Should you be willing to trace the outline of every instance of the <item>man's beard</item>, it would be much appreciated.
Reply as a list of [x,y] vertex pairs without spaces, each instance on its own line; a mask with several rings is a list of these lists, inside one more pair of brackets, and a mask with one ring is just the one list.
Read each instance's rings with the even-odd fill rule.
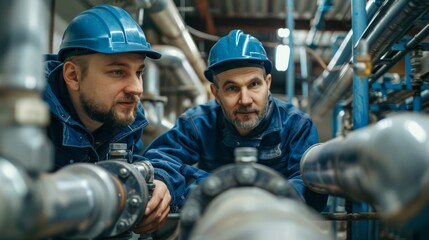
[[[92,100],[88,98],[83,94],[80,94],[80,101],[86,114],[87,114],[89,118],[95,121],[105,124],[113,126],[117,125],[120,126],[127,126],[134,122],[135,118],[137,114],[137,106],[133,110],[133,114],[125,117],[120,118],[114,110],[114,105],[109,109],[106,110]],[[135,100],[135,96],[129,94],[124,98],[127,100]]]
[[[248,131],[255,129],[262,121],[265,117],[267,113],[268,107],[268,100],[265,107],[262,112],[258,109],[256,109],[248,107],[240,107],[233,112],[233,116],[226,115],[224,110],[223,109],[224,113],[232,124],[238,129],[240,129]],[[256,117],[253,121],[249,122],[246,122],[238,119],[234,117],[234,114],[238,112],[254,112],[258,115]],[[248,116],[244,116],[244,120],[248,120]]]

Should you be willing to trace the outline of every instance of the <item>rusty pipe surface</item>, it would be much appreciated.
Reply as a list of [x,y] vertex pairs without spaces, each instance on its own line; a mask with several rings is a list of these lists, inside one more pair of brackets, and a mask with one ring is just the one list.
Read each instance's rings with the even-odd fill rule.
[[[344,196],[357,201],[365,201],[371,203],[382,214],[382,218],[393,224],[417,229],[422,224],[429,223],[429,218],[427,214],[429,203],[429,121],[429,115],[413,113],[403,113],[390,116],[368,127],[354,131],[344,137],[338,137],[324,143],[313,146],[307,150],[302,159],[301,166],[302,177],[306,185],[314,191],[321,193],[329,193]],[[420,220],[416,223],[416,219]]]

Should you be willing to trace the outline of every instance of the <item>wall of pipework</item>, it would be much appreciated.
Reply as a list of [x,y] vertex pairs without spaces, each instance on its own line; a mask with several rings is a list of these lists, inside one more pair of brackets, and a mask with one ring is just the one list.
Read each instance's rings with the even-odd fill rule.
[[[307,207],[296,195],[293,188],[276,171],[259,166],[253,149],[237,149],[237,163],[217,170],[205,182],[194,189],[180,215],[180,239],[279,239],[287,233],[292,239],[406,239],[417,240],[429,238],[429,149],[429,2],[425,0],[404,0],[366,1],[352,0],[352,28],[343,40],[326,69],[310,86],[306,109],[316,122],[331,119],[331,137],[310,148],[302,157],[301,172],[305,184],[314,191],[331,195],[328,206],[323,213],[317,213]],[[48,52],[56,52],[67,22],[88,6],[112,1],[69,1],[77,13],[71,12],[59,1],[14,0],[0,2],[0,20],[11,24],[1,26],[0,41],[0,117],[0,239],[35,239],[61,235],[70,239],[121,238],[140,220],[149,198],[154,171],[149,162],[129,164],[115,158],[97,165],[77,164],[68,166],[55,173],[47,173],[52,164],[51,146],[44,134],[44,127],[48,124],[49,112],[39,95],[44,86],[41,57]],[[147,128],[142,139],[145,145],[171,127],[177,117],[189,107],[207,101],[210,97],[207,84],[202,74],[205,63],[172,1],[166,0],[147,1],[116,1],[139,20],[143,11],[161,31],[156,33],[147,30],[152,46],[164,56],[158,61],[147,61],[142,101],[151,124]],[[58,199],[60,194],[69,200],[68,205]],[[121,151],[121,146],[112,146],[112,151]],[[309,47],[314,47],[313,39],[308,38]],[[346,233],[344,238],[338,238],[340,232]],[[310,31],[319,31],[316,26]]]

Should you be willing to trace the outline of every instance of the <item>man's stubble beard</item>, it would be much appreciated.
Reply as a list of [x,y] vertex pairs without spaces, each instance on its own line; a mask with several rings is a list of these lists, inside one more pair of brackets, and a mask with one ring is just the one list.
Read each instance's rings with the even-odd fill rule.
[[[124,118],[121,119],[120,117],[114,109],[115,103],[113,105],[110,109],[106,110],[94,101],[94,100],[87,98],[84,94],[80,94],[80,101],[83,108],[88,117],[93,120],[101,123],[113,126],[117,125],[118,126],[127,126],[134,122],[135,118],[137,114],[137,105],[133,110],[132,116],[128,115]],[[125,97],[128,99],[134,99],[133,94]]]
[[[268,100],[265,105],[265,107],[261,113],[260,111],[258,115],[257,113],[256,119],[249,123],[244,122],[238,119],[234,118],[234,113],[231,116],[227,114],[222,104],[221,107],[224,114],[228,120],[232,124],[238,129],[240,129],[248,131],[255,129],[262,121],[265,117],[267,113],[268,109]],[[256,110],[251,108],[244,107],[238,109],[234,111],[235,113],[237,110],[244,111],[251,111]],[[247,117],[246,115],[245,120]]]

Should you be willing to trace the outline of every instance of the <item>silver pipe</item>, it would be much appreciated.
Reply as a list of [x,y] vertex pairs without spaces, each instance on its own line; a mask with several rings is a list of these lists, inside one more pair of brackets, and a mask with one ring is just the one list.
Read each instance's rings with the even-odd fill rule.
[[[317,102],[315,106],[311,108],[312,114],[315,119],[321,118],[327,114],[337,103],[342,97],[349,96],[350,89],[353,82],[353,77],[352,79],[353,74],[352,70],[350,66],[345,66],[347,67],[342,68],[338,78],[343,80],[339,81],[335,81],[329,86],[329,90],[326,91],[330,94],[327,94]],[[321,81],[320,77],[319,79],[315,81]]]
[[423,210],[429,207],[429,197],[427,193],[429,165],[429,116],[415,113],[401,113],[384,119],[371,126],[353,131],[345,137],[339,137],[318,145],[315,145],[306,151],[301,162],[301,171],[304,182],[311,190],[321,193],[327,193],[344,196],[357,201],[364,201],[373,204],[382,214],[387,223],[414,228],[408,224],[418,219],[429,222],[429,217]]
[[369,54],[373,60],[373,65],[376,65],[379,61],[383,53],[387,51],[393,43],[397,42],[420,18],[427,10],[429,3],[427,0],[398,0],[387,9],[383,8],[380,9],[381,12],[371,21],[362,36],[368,43]]
[[[43,74],[42,55],[47,49],[48,6],[46,1],[16,0],[11,2],[4,1],[0,2],[0,20],[3,24],[0,33],[0,138],[0,156],[4,156],[31,171],[37,172],[50,169],[52,163],[51,158],[52,146],[47,138],[43,127],[49,123],[49,110],[47,104],[41,100],[40,93],[45,85]],[[19,145],[19,151],[16,150]]]
[[152,48],[161,53],[162,57],[158,60],[153,62],[162,67],[172,70],[177,77],[181,84],[191,89],[195,90],[190,92],[193,101],[197,104],[205,103],[208,98],[204,86],[199,79],[197,75],[189,63],[186,57],[181,50],[175,47],[167,46],[163,46],[157,45]]
[[[368,26],[361,38],[366,39],[369,46],[369,53],[372,58],[374,67],[380,60],[382,54],[386,52],[391,45],[395,42],[418,21],[421,15],[426,12],[429,4],[426,0],[399,0],[397,1],[388,1],[380,10],[373,20],[372,20],[378,8],[373,1],[367,4],[367,19],[371,20]],[[323,117],[323,115],[331,109],[332,105],[324,105],[325,101],[322,99],[327,97],[336,84],[332,83],[341,81],[350,82],[349,78],[338,78],[338,73],[327,72],[326,69],[323,73],[323,80],[314,85],[315,93],[312,99],[312,109],[317,109],[316,115],[320,115],[317,117]],[[341,56],[346,56],[348,57],[342,57],[342,61],[336,61],[336,53],[333,59],[328,66],[329,70],[334,66],[342,65],[347,66],[346,63],[350,60],[349,55],[351,55],[351,47],[347,46],[344,51],[336,52]],[[338,101],[345,91],[350,91],[350,87],[344,86],[343,92],[334,96],[329,96],[332,99]],[[341,46],[351,43],[345,40]],[[330,66],[333,61],[333,66]]]
[[143,93],[144,97],[159,96],[160,96],[160,71],[155,62],[148,59],[145,62],[145,72],[143,78],[144,78],[143,83],[143,87],[144,91]]
[[145,0],[143,5],[145,9],[147,9],[152,20],[165,37],[168,39],[169,43],[181,49],[198,76],[200,81],[205,87],[206,95],[209,91],[209,83],[206,79],[203,73],[206,68],[206,65],[200,54],[198,49],[183,21],[177,9],[172,0]]
[[242,239],[255,240],[270,239],[274,240],[287,239],[333,239],[330,235],[330,231],[322,231],[326,226],[323,227],[321,217],[313,210],[305,206],[304,203],[288,198],[283,198],[276,196],[265,190],[253,187],[242,187],[240,188],[230,189],[216,197],[209,205],[201,218],[197,223],[190,235],[190,240],[202,239],[209,240],[216,240],[220,239],[227,240]]
[[[343,41],[339,48],[328,65],[327,68],[318,79],[313,85],[313,94],[311,98],[311,110],[315,109],[319,112],[313,113],[317,116],[318,115],[321,117],[327,112],[331,109],[331,105],[327,106],[320,103],[324,101],[323,98],[329,97],[334,100],[328,101],[329,102],[333,101],[336,102],[340,99],[342,92],[335,96],[330,97],[334,84],[338,85],[338,82],[345,81],[344,89],[349,89],[350,83],[353,77],[348,74],[343,77],[340,77],[340,74],[346,71],[342,68],[349,68],[348,63],[350,62],[352,54],[352,35],[353,33],[351,29]],[[370,20],[375,14],[378,8],[374,0],[369,2],[366,7],[366,12],[367,20]],[[335,69],[341,67],[341,71]]]
[[0,209],[4,210],[0,216],[0,239],[27,239],[47,237],[67,232],[74,232],[75,237],[85,237],[89,238],[96,237],[115,222],[120,208],[121,193],[117,184],[109,173],[103,169],[94,165],[86,164],[77,164],[68,166],[54,174],[45,174],[33,179],[21,169],[4,159],[0,159],[0,178],[3,184],[8,184],[9,188],[2,188],[0,192],[1,200]]

